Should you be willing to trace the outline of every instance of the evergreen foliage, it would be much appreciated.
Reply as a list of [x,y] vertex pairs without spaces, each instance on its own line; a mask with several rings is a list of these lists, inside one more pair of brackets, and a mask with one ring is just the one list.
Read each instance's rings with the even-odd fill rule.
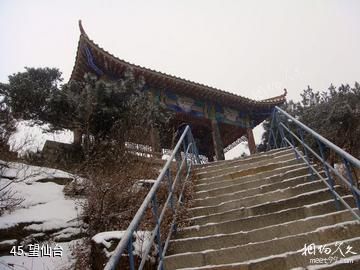
[[97,142],[108,140],[113,140],[126,141],[131,135],[133,130],[140,129],[143,135],[147,135],[151,128],[158,127],[165,123],[169,120],[170,115],[151,99],[149,92],[144,91],[144,79],[140,77],[136,79],[131,70],[127,70],[124,74],[123,78],[115,81],[110,81],[98,80],[96,76],[92,74],[86,74],[83,82],[78,82],[74,81],[67,84],[62,87],[62,91],[56,92],[51,96],[46,114],[46,121],[52,124],[54,129],[68,128],[71,129],[79,129],[85,136],[85,140],[88,144],[91,140]]
[[118,80],[102,80],[91,74],[85,74],[83,82],[72,81],[59,87],[59,84],[62,80],[60,71],[55,68],[25,68],[25,72],[20,72],[9,76],[9,83],[0,85],[1,93],[6,101],[6,110],[17,119],[32,120],[39,124],[49,123],[51,130],[69,129],[78,131],[85,135],[84,141],[87,146],[102,141],[118,140],[123,142],[133,136],[136,129],[143,130],[136,136],[147,136],[151,128],[157,128],[164,125],[169,120],[170,115],[151,99],[150,93],[144,90],[145,81],[142,77],[136,78],[130,69],[125,71],[123,77]]
[[[322,92],[316,91],[309,87],[303,91],[301,95],[302,99],[301,102],[295,103],[291,100],[284,105],[285,110],[300,121],[346,151],[358,158],[360,157],[360,84],[356,82],[353,88],[347,84],[339,86],[337,89],[332,84],[327,91]],[[267,143],[269,131],[269,125],[268,123],[264,125],[266,131],[263,138],[262,148]],[[314,147],[316,142],[310,142]]]
[[48,103],[50,96],[54,93],[59,91],[59,84],[62,80],[60,71],[56,68],[33,68],[25,67],[25,71],[14,74],[9,76],[9,83],[0,85],[2,86],[2,90],[7,98],[8,104],[14,117],[18,119],[29,120],[41,120],[44,116],[44,114],[48,107]]
[[12,117],[12,115],[10,111],[10,107],[8,105],[8,100],[6,94],[4,90],[4,85],[0,83],[0,153],[6,150],[7,146],[8,139],[11,134],[14,130],[15,129],[14,125],[14,121]]

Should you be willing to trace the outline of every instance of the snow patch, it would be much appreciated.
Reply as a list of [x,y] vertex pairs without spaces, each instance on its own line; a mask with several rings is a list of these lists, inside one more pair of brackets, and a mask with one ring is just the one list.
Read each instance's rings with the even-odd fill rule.
[[[73,269],[75,261],[75,257],[72,253],[72,248],[77,244],[81,243],[82,240],[74,240],[70,242],[66,242],[56,243],[63,249],[62,256],[49,257],[45,256],[41,257],[16,256],[4,256],[0,257],[0,265],[5,266],[5,269]],[[52,249],[55,245],[51,245]],[[15,265],[11,268],[10,265]]]
[[[146,247],[151,244],[150,241],[152,233],[153,232],[147,231],[137,231],[133,233],[133,235],[135,237],[135,241],[133,243],[134,251],[133,249],[133,254],[141,257],[141,258],[145,256],[144,252],[145,254]],[[107,232],[103,232],[99,233],[92,237],[92,241],[93,241],[98,244],[102,244],[106,249],[110,249],[112,245],[112,241],[110,240],[119,240],[123,237],[126,232],[127,231],[105,231]],[[106,256],[109,257],[113,254],[113,252],[109,252],[108,250],[104,250]]]
[[0,242],[0,246],[3,245],[14,245],[19,241],[16,239],[13,239],[9,240],[5,240]]
[[26,165],[27,164],[8,162],[4,173],[6,177],[12,176],[15,179],[11,180],[5,178],[1,178],[0,187],[12,182],[9,187],[15,192],[18,198],[24,198],[24,202],[11,213],[6,213],[0,217],[0,228],[5,229],[15,226],[20,223],[40,223],[27,226],[26,229],[40,231],[50,230],[68,227],[70,222],[77,219],[81,211],[79,205],[80,200],[76,200],[66,197],[63,192],[64,186],[51,182],[38,182],[42,180],[52,178],[67,179],[71,181],[75,178],[72,174],[67,173],[63,171],[48,168]]
[[10,136],[9,143],[11,150],[17,152],[22,155],[29,151],[32,152],[36,152],[42,149],[46,141],[46,140],[50,140],[65,143],[73,143],[73,132],[69,130],[66,130],[54,132],[49,132],[49,124],[41,125],[37,125],[29,121],[19,121],[16,125],[16,132]]

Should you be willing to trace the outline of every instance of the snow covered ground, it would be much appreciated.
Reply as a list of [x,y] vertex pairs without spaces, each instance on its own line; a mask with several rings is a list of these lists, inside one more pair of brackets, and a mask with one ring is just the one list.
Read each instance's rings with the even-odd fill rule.
[[[248,147],[247,142],[243,142],[245,143],[241,143],[233,148],[226,153],[225,154],[225,158],[226,160],[230,160],[241,156],[244,152],[246,155],[250,155],[250,152]],[[257,145],[261,143],[262,136],[265,131],[262,125],[262,123],[261,123],[253,129],[253,131],[255,143]]]
[[55,133],[47,132],[48,125],[35,125],[30,121],[21,121],[16,124],[16,131],[10,138],[9,143],[12,151],[16,151],[22,154],[28,151],[36,152],[38,150],[42,150],[46,140],[51,140],[66,143],[72,143],[73,139],[73,132],[69,130],[60,131]]
[[[29,250],[27,255],[16,255],[7,253],[0,249],[0,269],[58,269],[67,268],[71,265],[73,258],[71,254],[71,246],[75,244],[77,236],[81,235],[81,222],[78,218],[81,211],[80,203],[82,199],[76,199],[66,196],[63,191],[65,185],[72,181],[78,181],[74,176],[68,173],[58,170],[27,165],[19,163],[5,163],[1,161],[0,162],[3,167],[1,171],[3,176],[0,180],[0,189],[8,184],[12,191],[16,192],[15,196],[24,200],[13,212],[3,214],[0,218],[0,247],[15,247],[17,250],[19,246],[26,246],[30,244],[48,245],[54,247],[57,243],[62,249],[62,256],[49,256],[29,257]],[[8,266],[13,264],[12,268]]]
[[70,242],[63,242],[57,243],[62,249],[61,256],[44,256],[40,257],[20,256],[12,256],[14,255],[0,257],[0,269],[3,270],[18,270],[22,269],[31,270],[66,270],[71,269],[71,266],[74,262],[74,258],[72,254],[72,249],[80,240],[74,240]]

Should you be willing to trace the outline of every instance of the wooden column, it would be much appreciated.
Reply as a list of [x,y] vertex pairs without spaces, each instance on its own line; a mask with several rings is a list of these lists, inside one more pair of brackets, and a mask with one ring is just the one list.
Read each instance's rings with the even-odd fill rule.
[[213,143],[215,154],[217,160],[225,160],[223,145],[219,128],[218,123],[216,120],[211,120],[212,131],[212,135]]
[[160,135],[158,129],[152,127],[151,130],[150,135],[152,150],[154,152],[161,153]]
[[78,128],[76,129],[74,129],[73,132],[74,138],[74,142],[72,142],[76,145],[81,145],[82,143],[82,130]]
[[247,128],[247,133],[248,145],[250,152],[250,154],[252,154],[256,153],[256,148],[253,132],[251,128]]

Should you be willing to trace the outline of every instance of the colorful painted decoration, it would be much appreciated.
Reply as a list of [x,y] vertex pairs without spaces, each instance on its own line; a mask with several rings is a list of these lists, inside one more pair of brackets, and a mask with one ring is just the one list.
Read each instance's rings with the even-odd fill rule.
[[215,119],[219,122],[230,124],[241,127],[247,128],[252,126],[249,115],[238,111],[233,108],[225,107],[218,104],[214,105],[210,104],[203,100],[197,100],[190,97],[176,94],[169,89],[165,91],[153,90],[154,94],[154,98],[158,101],[162,103],[169,109],[176,112],[180,112],[184,113],[189,114],[196,117],[201,117],[209,119]]

